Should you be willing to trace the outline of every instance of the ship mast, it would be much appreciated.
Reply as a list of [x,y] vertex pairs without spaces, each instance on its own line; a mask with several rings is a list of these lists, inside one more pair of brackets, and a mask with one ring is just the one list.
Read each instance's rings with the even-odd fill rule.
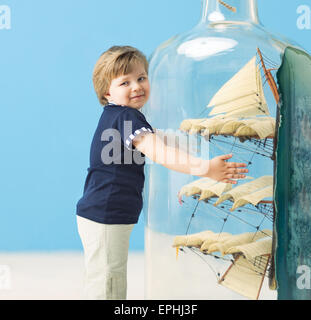
[[[266,69],[261,52],[259,48],[257,48],[257,51],[259,55],[263,68],[266,78],[273,94],[276,102],[278,105],[279,101],[279,95],[276,83],[273,77],[272,78],[271,70],[273,69]],[[276,249],[275,246],[275,237],[276,235],[274,230],[272,249],[271,260],[271,264],[268,279],[269,277],[269,288],[272,290],[276,290],[277,287],[275,271],[275,263],[274,258]],[[277,134],[274,139],[273,155],[272,156],[274,177],[276,174],[276,168],[275,157],[277,141]],[[275,214],[276,210],[275,209],[275,204],[273,200],[272,202],[273,214],[273,226],[274,224]]]
[[257,48],[257,51],[259,55],[261,61],[265,76],[267,80],[273,94],[277,104],[278,104],[279,100],[279,95],[278,91],[277,86],[273,77],[271,73],[271,70],[273,69],[267,69],[264,63],[263,59],[262,54],[259,48]]

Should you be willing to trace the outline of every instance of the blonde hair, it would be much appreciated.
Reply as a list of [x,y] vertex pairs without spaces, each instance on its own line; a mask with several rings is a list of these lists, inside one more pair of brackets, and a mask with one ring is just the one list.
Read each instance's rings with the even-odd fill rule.
[[131,72],[134,65],[141,62],[144,66],[146,72],[148,75],[148,62],[144,54],[137,49],[133,47],[129,46],[113,46],[102,54],[96,63],[94,68],[93,75],[93,82],[94,88],[100,103],[105,106],[108,102],[105,96],[108,93],[111,82],[114,78],[127,74]]

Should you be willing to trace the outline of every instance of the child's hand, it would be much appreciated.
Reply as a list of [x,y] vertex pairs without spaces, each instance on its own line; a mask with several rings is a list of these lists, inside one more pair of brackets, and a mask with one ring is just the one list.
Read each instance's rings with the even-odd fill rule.
[[226,155],[218,156],[209,161],[209,167],[207,172],[204,176],[218,181],[227,183],[236,184],[237,182],[230,179],[240,179],[245,178],[245,175],[240,173],[247,173],[249,169],[238,169],[241,167],[246,167],[246,164],[243,163],[229,162],[224,161],[232,158],[233,154],[228,154]]

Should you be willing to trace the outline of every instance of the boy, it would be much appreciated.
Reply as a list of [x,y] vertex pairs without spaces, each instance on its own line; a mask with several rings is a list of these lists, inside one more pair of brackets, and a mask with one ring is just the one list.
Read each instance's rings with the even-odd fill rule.
[[[184,173],[230,183],[237,183],[233,179],[243,178],[248,169],[238,169],[247,165],[239,163],[225,162],[233,155],[226,155],[215,158],[209,161],[193,157],[184,151],[167,146],[157,135],[140,110],[147,101],[149,96],[150,90],[148,78],[148,63],[144,55],[136,49],[128,46],[114,46],[108,50],[100,57],[95,66],[93,76],[94,87],[99,100],[104,108],[92,141],[90,156],[90,166],[84,188],[84,193],[77,205],[77,217],[78,229],[84,249],[86,272],[86,281],[85,286],[87,297],[91,299],[126,299],[126,291],[127,281],[126,277],[129,239],[133,226],[137,221],[142,208],[142,193],[144,182],[144,155],[170,169]],[[176,157],[177,161],[171,161]]]

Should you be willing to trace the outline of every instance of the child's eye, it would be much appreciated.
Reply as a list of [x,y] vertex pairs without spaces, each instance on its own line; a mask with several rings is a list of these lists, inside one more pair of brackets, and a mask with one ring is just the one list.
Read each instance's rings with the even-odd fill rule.
[[143,81],[147,78],[143,76],[139,78],[138,81]]
[[126,82],[121,83],[121,86],[125,86],[128,85],[128,81],[124,81]]

